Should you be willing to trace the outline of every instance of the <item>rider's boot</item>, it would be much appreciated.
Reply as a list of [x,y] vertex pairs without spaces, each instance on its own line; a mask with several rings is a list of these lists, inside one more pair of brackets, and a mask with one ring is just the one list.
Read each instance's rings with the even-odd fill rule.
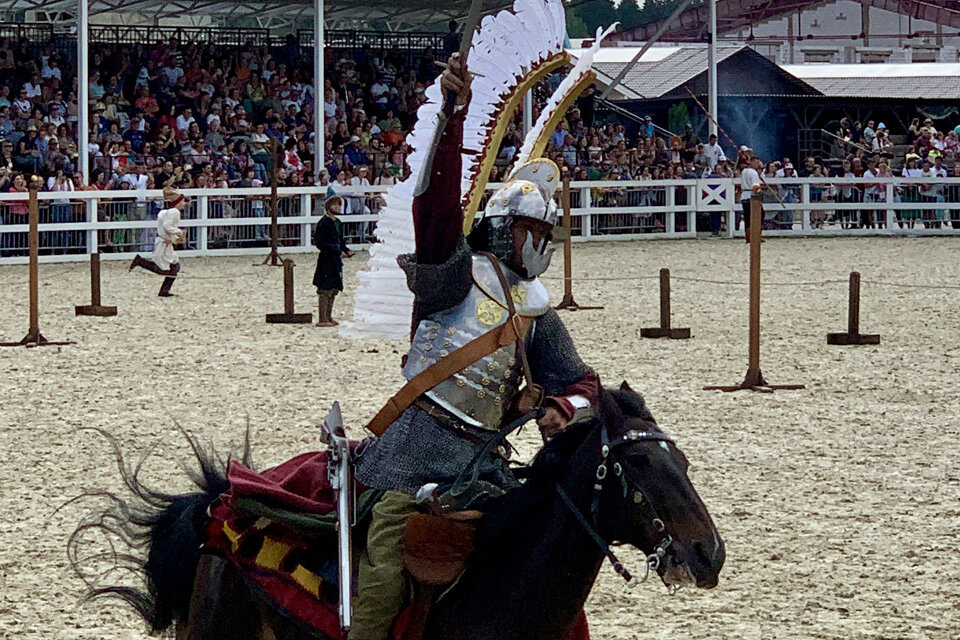
[[403,564],[400,542],[405,530],[407,519],[415,510],[413,497],[399,492],[386,492],[373,509],[373,514],[367,537],[367,547],[360,559],[358,567],[359,590],[354,599],[354,611],[352,624],[348,634],[348,640],[384,640],[407,599],[408,590]]

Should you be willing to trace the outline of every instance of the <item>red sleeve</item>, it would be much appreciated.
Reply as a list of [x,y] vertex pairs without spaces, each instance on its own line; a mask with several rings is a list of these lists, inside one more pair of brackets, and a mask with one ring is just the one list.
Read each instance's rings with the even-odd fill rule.
[[598,402],[600,382],[598,374],[591,372],[565,388],[561,395],[555,396],[548,396],[544,402],[544,406],[552,406],[558,409],[567,421],[573,418],[576,409],[573,404],[568,398],[572,396],[579,396],[586,399],[594,407]]
[[443,264],[452,256],[463,233],[463,213],[461,205],[461,149],[466,108],[450,116],[441,138],[432,165],[430,182],[426,191],[414,199],[412,207],[415,235],[417,264]]

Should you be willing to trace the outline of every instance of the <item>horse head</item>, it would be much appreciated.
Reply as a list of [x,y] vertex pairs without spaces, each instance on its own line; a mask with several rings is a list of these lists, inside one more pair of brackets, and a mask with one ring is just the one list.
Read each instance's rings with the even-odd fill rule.
[[705,506],[687,475],[689,462],[675,442],[657,426],[642,397],[624,382],[618,390],[601,390],[599,409],[601,426],[601,454],[597,469],[597,486],[601,486],[596,514],[599,533],[609,543],[627,543],[648,554],[648,564],[669,588],[690,585],[705,588],[715,588],[725,557],[725,547]]

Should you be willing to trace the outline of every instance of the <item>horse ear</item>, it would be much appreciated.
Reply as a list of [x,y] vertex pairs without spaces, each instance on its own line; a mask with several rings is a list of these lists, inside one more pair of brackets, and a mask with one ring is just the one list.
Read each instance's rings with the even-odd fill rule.
[[630,392],[634,392],[635,393],[634,391],[626,381],[622,381],[621,385],[620,386],[620,391]]

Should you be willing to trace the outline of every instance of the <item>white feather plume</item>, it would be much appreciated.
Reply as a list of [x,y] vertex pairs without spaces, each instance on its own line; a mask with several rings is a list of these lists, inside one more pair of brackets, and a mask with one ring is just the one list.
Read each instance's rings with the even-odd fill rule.
[[[483,151],[505,102],[514,88],[537,64],[562,51],[566,31],[565,16],[562,0],[515,0],[513,8],[483,18],[473,39],[469,60],[470,69],[477,74],[472,84],[472,97],[464,127],[461,185],[462,192],[465,196],[478,176],[479,157],[468,151]],[[398,256],[415,250],[412,213],[413,189],[423,168],[427,146],[433,137],[443,99],[438,80],[424,91],[427,102],[418,109],[418,122],[407,139],[412,151],[406,160],[412,175],[387,191],[374,234],[378,242],[370,247],[370,257],[365,270],[359,273],[360,284],[355,295],[353,321],[341,324],[341,335],[353,338],[385,337],[398,340],[409,336],[414,295],[407,288],[405,275],[396,262]]]
[[519,166],[534,158],[530,157],[537,141],[563,101],[573,88],[591,69],[594,57],[605,37],[615,30],[618,25],[614,24],[605,30],[597,28],[594,44],[588,49],[580,53],[578,61],[563,80],[544,106],[537,121],[525,137],[523,144],[516,159],[515,166]]

